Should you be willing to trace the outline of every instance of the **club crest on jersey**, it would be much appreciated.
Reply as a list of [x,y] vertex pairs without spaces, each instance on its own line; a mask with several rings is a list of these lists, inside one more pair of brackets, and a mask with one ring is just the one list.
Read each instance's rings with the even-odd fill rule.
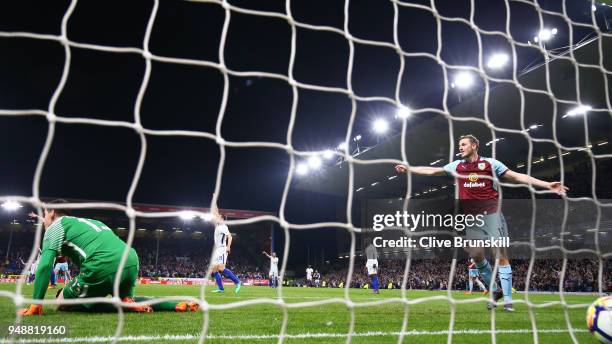
[[478,163],[478,165],[477,165],[480,170],[484,170],[485,168],[485,164],[483,161],[482,163]]

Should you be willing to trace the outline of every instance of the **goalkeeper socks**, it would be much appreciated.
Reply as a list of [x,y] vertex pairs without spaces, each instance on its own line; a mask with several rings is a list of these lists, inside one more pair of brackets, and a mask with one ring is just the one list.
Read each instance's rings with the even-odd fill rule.
[[493,272],[491,267],[488,261],[484,258],[483,259],[483,260],[478,263],[477,262],[477,267],[481,276],[482,276],[484,280],[484,284],[494,292],[497,290],[497,285],[495,282],[492,272]]
[[222,281],[221,274],[219,272],[215,272],[214,275],[217,285],[219,290],[224,290],[224,289]]
[[375,292],[379,290],[379,280],[377,275],[376,275],[372,277],[372,286]]
[[473,290],[473,281],[471,280],[469,280],[469,292],[472,292]]
[[512,302],[512,271],[510,265],[506,265],[504,266],[500,266],[498,273],[500,279],[504,297],[504,303],[507,304]]
[[56,273],[55,275],[54,271],[51,271],[50,277],[50,281],[51,285],[55,286],[56,284]]
[[232,271],[226,268],[225,268],[223,272],[224,275],[232,280],[235,284],[239,284],[240,282],[238,278],[234,275]]
[[[171,301],[167,301],[165,302],[157,303],[149,305],[153,308],[154,311],[175,311],[176,305],[180,303],[181,302]],[[156,299],[152,297],[134,297],[134,301],[139,302],[144,302]]]

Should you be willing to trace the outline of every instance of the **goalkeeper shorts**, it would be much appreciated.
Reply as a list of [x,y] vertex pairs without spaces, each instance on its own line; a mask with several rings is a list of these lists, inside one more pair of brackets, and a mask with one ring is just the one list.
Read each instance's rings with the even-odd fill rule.
[[[116,276],[116,274],[111,274],[95,280],[92,280],[80,274],[70,281],[63,290],[63,295],[65,299],[89,298],[98,297],[105,297],[113,294],[113,287]],[[136,266],[125,267],[120,277],[119,290],[119,297],[121,298],[134,296],[134,290],[138,274],[139,268],[136,264]],[[88,307],[85,303],[83,306]]]

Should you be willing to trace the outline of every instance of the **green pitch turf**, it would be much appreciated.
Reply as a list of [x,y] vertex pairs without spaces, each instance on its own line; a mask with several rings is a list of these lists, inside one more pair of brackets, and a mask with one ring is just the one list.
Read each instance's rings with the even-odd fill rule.
[[[344,303],[312,304],[327,299],[344,297],[344,289],[283,288],[284,299],[290,306],[301,305],[287,308],[288,321],[285,341],[289,343],[345,343],[351,319],[351,312]],[[274,304],[256,304],[221,310],[210,310],[207,343],[277,343],[283,319],[283,308]],[[351,289],[350,296],[355,305],[353,343],[396,343],[406,309],[399,301],[400,290],[381,290],[381,295],[373,295],[371,291]],[[126,313],[122,334],[123,339],[138,342],[196,343],[203,326],[204,312],[192,313],[161,312],[146,314]],[[114,336],[119,316],[114,313],[68,313],[55,311],[53,306],[45,306],[44,316],[24,318],[24,325],[65,325],[68,333],[64,336],[34,335],[19,336],[31,343],[44,342],[61,342],[63,337],[73,338],[71,342],[109,342],[107,336]],[[404,343],[446,343],[452,309],[448,301],[440,298],[446,296],[447,292],[431,291],[408,291],[408,300],[416,303],[408,306],[408,331]],[[453,343],[491,343],[491,314],[482,302],[456,304],[454,321]],[[495,312],[496,343],[518,343],[533,342],[532,325],[527,305],[516,302],[516,313]],[[543,343],[572,343],[563,307],[558,304],[532,310],[538,330],[538,342]],[[224,294],[208,293],[213,287],[207,287],[206,301],[214,305],[244,304],[256,299],[277,300],[277,290],[264,287],[243,287],[238,295],[230,285]],[[596,297],[581,295],[565,295],[565,302],[582,307],[567,309],[571,326],[576,329],[575,338],[581,343],[595,343],[595,339],[586,330],[585,318],[586,308]],[[192,286],[145,285],[137,287],[137,296],[200,296],[200,287]],[[14,322],[15,307],[11,298],[0,295],[0,342],[5,342],[8,335],[8,326]],[[558,295],[546,294],[529,294],[530,302],[541,305],[560,300]],[[451,296],[459,302],[477,298],[481,294],[465,295],[461,292],[453,292]],[[0,293],[13,292],[16,284],[0,284]],[[516,300],[524,300],[524,295],[519,293],[514,296]],[[31,295],[30,285],[24,289],[25,295]],[[53,298],[56,291],[50,290],[46,297]],[[369,305],[378,301],[386,301],[378,305]]]

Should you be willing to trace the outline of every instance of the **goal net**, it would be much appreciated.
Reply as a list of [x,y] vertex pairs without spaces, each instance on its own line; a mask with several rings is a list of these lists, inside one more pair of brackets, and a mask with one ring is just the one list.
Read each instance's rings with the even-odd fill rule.
[[[196,147],[186,159],[201,159],[218,167],[210,180],[213,192],[199,195],[207,205],[215,204],[232,182],[226,179],[228,151],[266,148],[286,154],[288,165],[276,182],[283,185],[272,214],[225,221],[230,228],[259,222],[275,222],[284,237],[278,271],[282,281],[289,267],[295,233],[340,228],[346,235],[340,262],[343,266],[342,295],[296,302],[287,299],[289,287],[282,282],[272,298],[249,298],[220,304],[210,301],[204,284],[199,297],[180,297],[198,303],[204,317],[198,333],[183,336],[146,338],[140,340],[279,340],[333,338],[320,333],[291,333],[288,328],[293,310],[342,303],[349,312],[348,330],[336,339],[378,336],[379,332],[356,332],[357,309],[392,304],[401,306],[401,327],[381,334],[403,343],[410,335],[423,335],[410,321],[419,315],[409,312],[415,305],[444,300],[450,309],[447,329],[429,334],[446,336],[449,343],[472,330],[456,327],[462,304],[490,302],[490,296],[466,299],[457,295],[467,269],[459,250],[440,257],[432,250],[380,249],[381,269],[392,266],[400,293],[395,297],[359,302],[352,297],[353,281],[363,268],[365,248],[372,236],[374,214],[395,214],[432,199],[452,200],[459,196],[452,180],[424,179],[409,172],[405,177],[392,170],[395,164],[438,167],[459,159],[458,137],[464,133],[479,136],[481,154],[504,162],[510,170],[550,181],[558,180],[571,190],[559,198],[553,191],[499,180],[502,203],[510,218],[511,260],[519,260],[522,271],[515,271],[515,288],[523,294],[512,302],[525,307],[531,327],[518,330],[505,325],[497,312],[485,313],[491,329],[475,331],[495,343],[499,334],[528,332],[535,343],[546,330],[567,333],[575,343],[586,329],[572,321],[571,311],[586,309],[589,303],[568,301],[567,296],[581,271],[590,275],[590,295],[602,295],[610,291],[610,231],[612,227],[612,191],[606,181],[612,168],[612,107],[610,85],[612,74],[612,7],[593,1],[540,1],[536,0],[474,1],[409,1],[279,2],[260,4],[244,1],[201,0],[177,3],[153,0],[141,20],[141,41],[136,46],[127,39],[110,45],[104,34],[115,25],[122,31],[121,19],[106,18],[103,27],[88,24],[83,13],[108,10],[73,0],[61,9],[61,22],[55,31],[41,31],[35,26],[2,25],[0,43],[17,50],[29,45],[61,50],[54,86],[45,104],[11,103],[0,108],[0,120],[35,117],[45,122],[44,141],[31,178],[31,193],[1,192],[0,201],[27,204],[43,215],[42,179],[56,142],[67,132],[60,128],[82,125],[99,128],[106,140],[113,140],[113,130],[124,129],[136,135],[137,154],[130,158],[135,167],[122,202],[79,202],[61,206],[65,208],[123,211],[128,220],[126,242],[131,248],[138,233],[138,219],[178,218],[183,211],[141,211],[134,207],[136,194],[160,140],[196,139],[215,145],[219,156],[200,156]],[[78,62],[74,54],[106,55],[119,71],[127,70],[114,56],[129,56],[139,67],[135,91],[129,94],[131,113],[118,115],[117,107],[100,105],[98,98],[76,98],[69,88],[88,87],[103,71],[83,79],[71,79]],[[278,332],[237,338],[211,336],[209,326],[213,312],[268,304],[280,308],[282,317]],[[295,222],[287,214],[287,205],[305,189],[341,197],[343,214],[331,219]],[[191,85],[193,97],[203,97],[215,104],[200,112],[182,103],[165,105],[156,72],[179,85],[182,77],[197,75],[218,81],[215,87]],[[421,288],[414,278],[432,263],[443,265],[444,283],[435,285],[446,293],[415,298],[409,290]],[[556,269],[557,301],[535,303],[531,297],[546,269]],[[24,291],[26,280],[20,277],[15,290],[0,290],[0,296],[11,298],[18,309],[39,302],[49,307],[58,303],[54,299],[34,300]],[[285,108],[272,109],[240,104],[246,97],[238,90],[261,87],[262,102],[286,98]],[[560,306],[563,323],[556,329],[539,329],[536,314],[542,309]],[[99,340],[128,341],[122,330],[129,319],[120,308],[121,300],[117,297],[92,300],[117,306],[118,321],[114,335]],[[171,17],[191,12],[204,16],[199,31],[177,33],[181,22]],[[325,133],[334,131],[334,145],[309,144],[299,136],[306,131]],[[45,228],[40,223],[22,274],[26,274],[36,259]],[[147,101],[170,112],[153,123],[143,115]],[[248,125],[255,132],[261,125],[278,140],[233,131]],[[61,111],[63,102],[83,103],[76,114]],[[255,37],[260,25],[269,29],[270,38]],[[400,232],[384,231],[393,240],[408,232],[399,228]],[[19,314],[7,322],[16,326],[25,322]],[[122,271],[128,255],[125,251],[118,273]],[[63,302],[74,304],[92,302],[78,299]],[[16,333],[2,342],[21,339]],[[187,65],[188,72],[171,69]],[[494,273],[500,267],[490,258]],[[207,120],[202,130],[198,119]],[[183,126],[167,125],[180,120]],[[115,5],[110,15],[122,9]]]

